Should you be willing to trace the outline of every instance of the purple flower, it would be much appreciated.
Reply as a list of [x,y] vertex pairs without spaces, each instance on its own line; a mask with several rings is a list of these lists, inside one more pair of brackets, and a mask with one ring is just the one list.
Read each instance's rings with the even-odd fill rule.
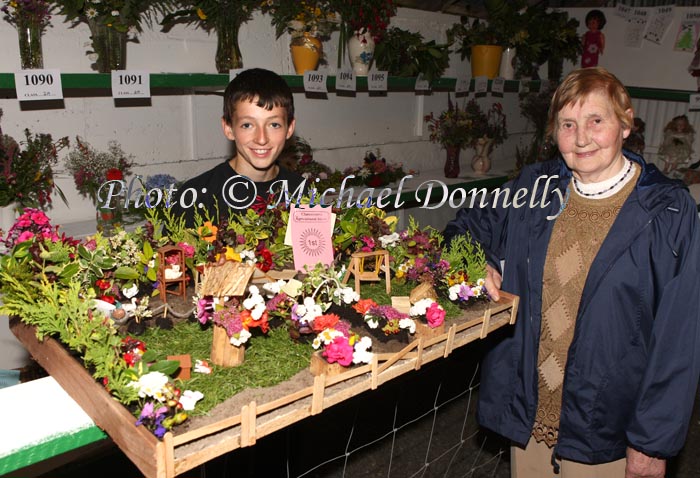
[[143,424],[144,420],[148,419],[152,419],[154,416],[154,406],[152,402],[146,402],[144,405],[139,418],[136,423],[137,426]]
[[474,294],[470,286],[465,285],[461,285],[458,295],[459,298],[464,301],[468,301],[470,298],[474,296]]
[[201,324],[206,324],[211,320],[213,316],[214,306],[212,297],[205,297],[197,300],[197,318]]

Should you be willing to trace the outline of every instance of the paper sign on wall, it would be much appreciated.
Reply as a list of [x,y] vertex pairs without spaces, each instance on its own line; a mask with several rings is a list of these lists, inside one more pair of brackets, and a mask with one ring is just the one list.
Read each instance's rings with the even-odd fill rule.
[[112,70],[111,75],[111,85],[113,98],[150,98],[150,73],[145,71],[129,70]]
[[660,6],[652,10],[652,16],[647,27],[647,31],[643,37],[647,40],[660,44],[673,19],[674,11],[674,6],[671,5],[667,6]]
[[59,69],[29,69],[27,70],[21,70],[14,75],[17,98],[21,101],[40,100],[50,100],[63,99],[61,77]]
[[299,208],[290,204],[290,212],[289,221],[292,237],[292,245],[295,269],[302,272],[305,266],[312,268],[319,262],[329,266],[333,261],[332,224],[332,208],[314,207]]
[[304,74],[303,81],[304,88],[305,92],[322,93],[327,93],[326,74],[323,72],[311,70],[306,70]]
[[338,71],[336,78],[336,91],[356,91],[356,78],[352,69],[348,67],[344,67],[344,68]]
[[488,89],[488,77],[484,76],[474,77],[475,89],[475,93],[478,94],[487,93]]
[[459,94],[462,93],[468,93],[470,89],[471,78],[469,78],[465,75],[461,75],[456,78],[455,93]]

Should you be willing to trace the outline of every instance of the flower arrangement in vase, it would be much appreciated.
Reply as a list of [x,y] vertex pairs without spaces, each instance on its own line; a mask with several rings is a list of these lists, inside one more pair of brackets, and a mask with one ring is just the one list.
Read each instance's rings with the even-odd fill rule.
[[494,103],[487,112],[483,111],[474,97],[461,108],[448,97],[448,109],[444,111],[436,118],[432,112],[425,116],[424,120],[428,125],[431,142],[440,144],[447,150],[447,160],[445,166],[445,176],[450,178],[459,176],[459,151],[466,147],[480,147],[487,156],[495,146],[501,144],[507,137],[506,120],[501,103]]
[[396,13],[396,6],[393,0],[355,0],[351,2],[344,0],[331,0],[331,7],[341,16],[340,34],[338,54],[338,69],[342,66],[346,43],[355,75],[367,75],[373,59],[375,44],[381,41],[389,25],[391,19]]
[[65,163],[67,171],[73,176],[76,187],[81,196],[89,198],[96,207],[97,215],[97,228],[106,234],[113,228],[121,224],[121,205],[120,200],[107,202],[109,188],[104,186],[107,181],[120,181],[130,174],[133,163],[133,156],[125,153],[116,141],[110,141],[107,152],[96,151],[91,145],[80,138],[76,137],[77,147],[69,153]]
[[51,13],[53,7],[51,3],[45,0],[6,0],[0,10],[4,15],[4,20],[14,26],[18,31],[21,68],[28,69],[43,68],[42,36],[46,28],[50,25]]
[[328,1],[311,0],[298,2],[293,2],[281,0],[267,0],[262,5],[262,12],[271,16],[271,23],[275,28],[277,39],[285,32],[289,33],[291,37],[290,50],[297,75],[302,74],[307,70],[315,70],[324,60],[322,41],[329,39],[332,32],[338,29],[339,21],[338,15],[332,10]]
[[194,24],[210,33],[214,31],[217,35],[217,47],[215,57],[215,64],[218,72],[228,74],[229,70],[243,68],[243,60],[238,41],[238,36],[241,25],[251,19],[253,11],[260,6],[260,0],[175,0],[173,10],[166,14],[161,22],[164,31],[169,31],[175,24]]
[[[3,135],[0,127],[0,207],[5,207],[15,203],[25,207],[36,207],[47,210],[52,204],[51,196],[54,191],[66,202],[63,193],[54,182],[53,168],[58,160],[58,152],[68,146],[68,138],[64,137],[54,142],[50,134],[32,134],[29,129],[24,129],[25,139],[19,142],[7,135]],[[0,110],[0,119],[3,111]]]
[[108,73],[113,70],[121,70],[126,69],[126,45],[130,34],[133,38],[140,31],[142,23],[150,24],[156,13],[164,13],[166,9],[166,2],[130,0],[54,0],[61,14],[66,16],[66,21],[72,21],[74,25],[81,23],[86,23],[90,29],[93,50],[86,53],[96,62],[91,67],[101,73]]

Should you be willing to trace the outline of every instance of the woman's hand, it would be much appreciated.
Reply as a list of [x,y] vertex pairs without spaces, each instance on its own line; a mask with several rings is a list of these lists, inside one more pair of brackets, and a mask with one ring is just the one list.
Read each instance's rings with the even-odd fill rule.
[[487,291],[490,296],[494,301],[498,301],[500,298],[500,290],[502,282],[502,277],[500,273],[494,268],[488,264],[486,266],[487,275],[486,273],[485,286]]
[[650,457],[632,448],[628,447],[626,465],[625,478],[664,478],[666,467],[666,460],[657,458]]

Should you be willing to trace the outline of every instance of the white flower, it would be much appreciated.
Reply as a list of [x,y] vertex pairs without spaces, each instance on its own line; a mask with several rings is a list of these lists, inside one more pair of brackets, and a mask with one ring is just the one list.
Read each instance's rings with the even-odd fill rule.
[[241,261],[247,260],[248,261],[255,261],[255,255],[254,251],[250,250],[244,250],[239,253],[239,254],[241,258]]
[[149,269],[155,268],[155,260],[152,260],[148,262],[148,265]]
[[[243,307],[246,309],[251,310],[262,304],[264,306],[265,302],[262,296],[258,294],[254,294],[249,297],[243,301]],[[250,287],[255,287],[256,292],[258,287],[252,286]]]
[[409,316],[420,316],[425,314],[427,310],[434,301],[430,298],[423,298],[418,301],[411,306],[409,310]]
[[366,337],[363,337],[355,343],[354,348],[357,351],[367,351],[372,345],[372,341],[370,337],[364,336]]
[[366,350],[357,350],[353,352],[353,356],[352,360],[354,364],[366,363],[370,363],[372,359],[373,353]]
[[455,302],[458,298],[458,294],[463,283],[458,283],[460,284],[455,284],[448,289],[449,299],[450,300]]
[[128,299],[130,299],[139,293],[139,288],[136,284],[132,284],[131,287],[126,287],[122,289],[122,294]]
[[85,14],[88,19],[92,19],[96,17],[97,16],[97,12],[95,8],[88,8],[85,12]]
[[293,20],[288,23],[288,28],[295,31],[299,31],[303,30],[304,26],[304,22],[297,20]]
[[333,295],[340,298],[346,304],[350,304],[359,300],[360,298],[359,294],[356,293],[353,288],[349,287],[342,287],[334,290]]
[[385,248],[394,246],[398,243],[399,239],[399,234],[395,232],[394,233],[387,235],[383,235],[378,238],[382,248]]
[[185,411],[189,411],[194,410],[196,403],[204,397],[203,393],[197,391],[185,390],[181,396],[179,401]]
[[238,347],[246,343],[251,336],[251,333],[245,328],[240,331],[237,338],[235,335],[230,338],[230,343],[235,346]]
[[379,321],[375,318],[371,318],[369,319],[365,319],[368,326],[372,329],[376,329],[379,325]]
[[414,320],[409,318],[404,318],[399,320],[399,328],[402,329],[408,329],[409,334],[414,334],[416,330],[416,325]]
[[327,328],[320,332],[317,336],[312,345],[316,350],[322,345],[327,345],[331,343],[336,337],[342,337],[343,333],[335,329]]
[[257,286],[255,285],[250,285],[249,288],[249,293],[252,295],[259,295],[259,290]]
[[264,302],[262,303],[256,304],[254,308],[251,311],[251,316],[255,321],[260,320],[263,314],[266,310],[266,306],[265,306]]
[[272,297],[280,292],[282,288],[286,283],[286,281],[280,279],[279,281],[265,283],[262,287],[268,297]]
[[167,376],[161,372],[154,371],[141,376],[137,381],[133,381],[129,383],[129,386],[139,389],[138,394],[140,398],[152,397],[158,400],[163,401],[165,397],[163,396],[164,389],[169,380]]
[[112,10],[114,11],[111,11],[111,15],[114,17],[115,17],[119,16],[120,12],[116,10]]

